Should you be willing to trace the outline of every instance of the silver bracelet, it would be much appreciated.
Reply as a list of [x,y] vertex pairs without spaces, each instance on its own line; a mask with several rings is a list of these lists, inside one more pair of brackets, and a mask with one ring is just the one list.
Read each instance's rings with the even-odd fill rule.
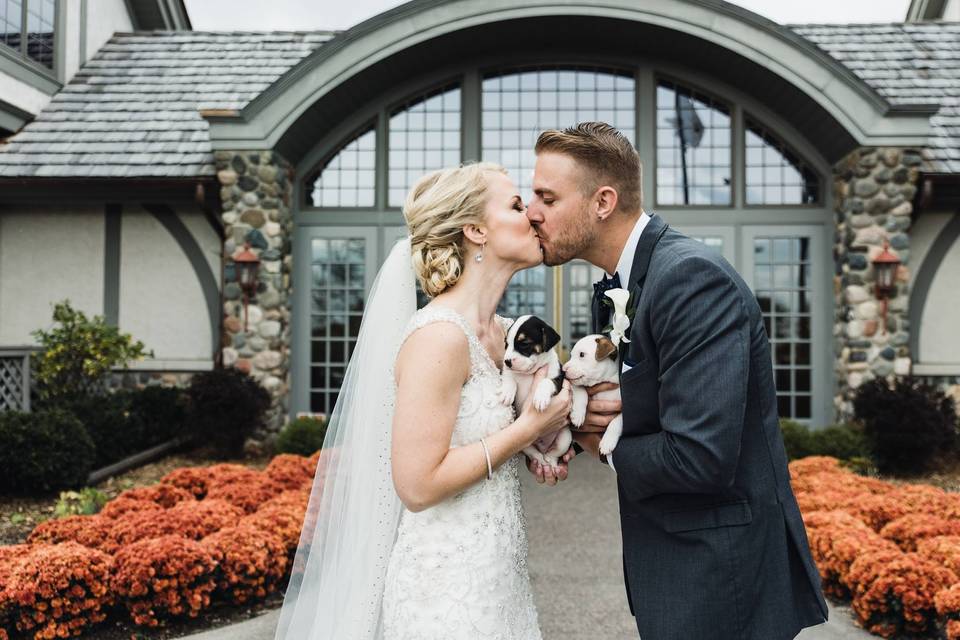
[[488,480],[492,479],[492,467],[490,454],[487,446],[483,437],[482,439],[481,437],[480,442],[483,448],[486,460],[487,470],[487,478]]

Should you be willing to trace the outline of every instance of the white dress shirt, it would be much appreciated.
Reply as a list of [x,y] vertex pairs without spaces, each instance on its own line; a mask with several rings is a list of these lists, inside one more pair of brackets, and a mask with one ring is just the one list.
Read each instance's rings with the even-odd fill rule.
[[[643,231],[650,220],[650,216],[642,211],[632,230],[622,251],[617,265],[616,272],[619,276],[622,288],[628,288],[630,274],[638,243]],[[611,452],[607,457],[607,461],[610,467],[615,471]],[[632,368],[626,363],[622,364],[621,374]],[[614,274],[607,274],[609,278]]]

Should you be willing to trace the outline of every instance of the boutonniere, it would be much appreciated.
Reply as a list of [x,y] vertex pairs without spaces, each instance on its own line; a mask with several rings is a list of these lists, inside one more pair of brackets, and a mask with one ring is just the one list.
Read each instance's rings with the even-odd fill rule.
[[604,328],[603,332],[608,333],[615,346],[619,346],[620,342],[631,342],[626,336],[634,315],[633,294],[621,288],[613,288],[605,292],[606,298],[603,302],[614,309],[611,324]]

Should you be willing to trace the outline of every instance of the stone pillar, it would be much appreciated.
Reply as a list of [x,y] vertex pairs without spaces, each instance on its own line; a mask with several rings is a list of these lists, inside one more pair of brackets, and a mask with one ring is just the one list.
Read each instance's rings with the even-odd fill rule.
[[[850,154],[834,167],[834,181],[837,222],[834,249],[835,273],[835,320],[834,335],[836,380],[835,407],[838,421],[852,417],[852,399],[857,386],[873,378],[908,374],[912,368],[908,344],[909,332],[908,310],[909,294],[909,233],[921,155],[917,150],[890,148],[862,148]],[[897,290],[888,301],[886,326],[882,327],[882,303],[875,296],[875,275],[871,260],[883,249],[884,241],[889,241],[890,249],[899,256],[901,263],[896,279]]]
[[[221,186],[222,220],[225,228],[223,293],[224,317],[221,345],[223,366],[236,368],[249,373],[271,394],[273,402],[265,420],[265,429],[254,434],[254,440],[261,442],[285,425],[289,402],[290,375],[289,358],[291,342],[290,309],[292,292],[291,251],[293,224],[290,203],[292,169],[284,159],[271,151],[217,151],[215,158],[218,178]],[[243,294],[239,284],[233,256],[242,250],[247,240],[260,259],[257,292],[247,306],[247,331],[244,330]]]

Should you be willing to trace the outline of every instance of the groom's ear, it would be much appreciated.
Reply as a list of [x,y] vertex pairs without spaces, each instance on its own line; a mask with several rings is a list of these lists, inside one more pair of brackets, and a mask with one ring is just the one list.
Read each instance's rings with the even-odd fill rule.
[[594,194],[597,209],[598,218],[605,219],[615,212],[619,200],[617,191],[612,186],[606,185],[601,185]]
[[618,356],[618,350],[614,343],[609,338],[601,336],[596,339],[597,347],[595,356],[597,361],[601,361],[605,358],[609,358],[615,361]]

